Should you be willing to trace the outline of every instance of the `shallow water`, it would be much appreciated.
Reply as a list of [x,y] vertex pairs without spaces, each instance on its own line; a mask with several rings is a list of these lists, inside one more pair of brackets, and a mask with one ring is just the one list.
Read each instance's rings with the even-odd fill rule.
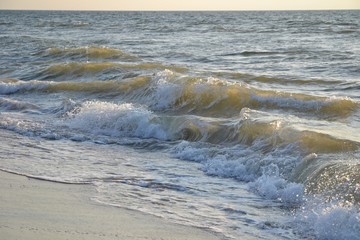
[[0,168],[5,170],[52,181],[93,184],[98,191],[92,199],[101,203],[129,208],[160,216],[174,222],[205,228],[221,234],[230,239],[359,239],[360,233],[359,203],[360,199],[360,131],[360,44],[359,40],[360,30],[359,11],[243,12],[96,12],[0,11],[0,129],[1,141]]

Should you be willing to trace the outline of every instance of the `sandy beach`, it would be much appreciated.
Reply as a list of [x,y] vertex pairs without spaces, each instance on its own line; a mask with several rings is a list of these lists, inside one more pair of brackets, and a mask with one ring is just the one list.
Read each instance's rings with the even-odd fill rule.
[[48,182],[8,173],[0,171],[0,237],[7,240],[22,239],[36,240],[47,239],[59,240],[62,239],[98,239],[120,239],[124,240],[129,239],[171,239],[175,240],[186,239],[204,239],[209,240],[218,238],[210,233],[203,230],[169,223],[165,220],[138,212],[119,208],[101,205],[91,201],[89,198],[92,191],[95,191],[91,185],[74,185]]

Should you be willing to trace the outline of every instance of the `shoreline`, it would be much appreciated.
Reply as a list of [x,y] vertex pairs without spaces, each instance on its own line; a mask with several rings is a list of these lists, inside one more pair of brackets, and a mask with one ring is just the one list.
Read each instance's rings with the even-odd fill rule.
[[209,240],[222,239],[212,233],[198,228],[171,223],[163,219],[148,214],[122,208],[100,204],[90,200],[91,193],[95,191],[94,187],[90,185],[66,184],[36,179],[0,170],[0,235],[5,239],[17,239],[40,240],[51,239],[55,240],[74,239],[100,240],[115,239],[129,240],[138,239],[154,239],[179,240],[188,239]]

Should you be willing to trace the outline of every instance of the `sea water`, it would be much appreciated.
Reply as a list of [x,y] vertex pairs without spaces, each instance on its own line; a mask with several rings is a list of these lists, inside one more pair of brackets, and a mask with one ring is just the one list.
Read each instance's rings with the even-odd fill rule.
[[0,169],[55,182],[91,184],[98,190],[91,200],[104,204],[132,209],[155,215],[173,222],[203,228],[217,233],[227,239],[360,239],[360,24],[359,11],[209,12],[71,12],[49,11],[0,11]]

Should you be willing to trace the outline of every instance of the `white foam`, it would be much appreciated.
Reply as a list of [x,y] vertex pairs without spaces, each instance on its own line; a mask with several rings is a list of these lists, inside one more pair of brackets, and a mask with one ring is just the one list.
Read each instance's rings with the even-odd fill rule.
[[206,173],[210,175],[214,175],[223,177],[234,178],[244,181],[251,181],[255,179],[256,175],[249,172],[247,168],[241,161],[237,160],[227,160],[225,155],[220,155],[206,161],[203,168],[205,172]]
[[181,141],[180,143],[175,146],[172,150],[173,155],[176,157],[183,160],[187,160],[191,161],[200,162],[206,161],[210,152],[210,148],[205,148],[207,147],[201,148],[202,147],[197,148],[193,146],[187,141]]
[[335,240],[339,239],[356,240],[360,240],[360,214],[358,209],[351,205],[346,207],[342,202],[335,202],[325,203],[324,199],[320,198],[311,198],[302,207],[301,211],[297,212],[295,218],[295,223],[303,236],[306,237],[310,237],[314,236],[318,239]]
[[318,217],[315,223],[315,230],[316,234],[319,239],[349,239],[347,240],[354,239],[360,239],[360,216],[354,210],[350,210],[342,207],[338,207],[330,210],[323,211],[323,214]]
[[159,118],[150,111],[142,107],[138,107],[132,104],[119,104],[97,101],[89,101],[84,103],[79,107],[77,107],[67,114],[70,118],[67,119],[66,124],[71,128],[80,129],[88,133],[104,135],[115,137],[124,136],[146,138],[154,138],[164,140],[168,138],[167,134],[162,128],[159,122]]
[[0,115],[0,128],[1,128],[17,132],[18,133],[23,134],[27,136],[33,136],[37,134],[38,133],[43,133],[45,128],[45,123],[41,121],[36,121],[28,119],[25,118],[24,115],[17,113],[8,113],[4,114],[4,113]]
[[[263,155],[257,151],[257,148],[254,144],[254,148],[238,145],[231,147],[227,147],[217,148],[216,146],[183,141],[178,145],[172,149],[173,154],[180,159],[195,161],[202,163],[202,169],[206,174],[229,178],[232,178],[247,182],[250,190],[262,196],[267,199],[274,200],[285,206],[298,206],[304,201],[304,187],[302,184],[294,183],[288,180],[291,176],[292,170],[301,159],[296,156],[292,156],[293,149],[290,147],[282,149],[278,149],[271,154]],[[285,160],[283,156],[287,156]]]
[[176,104],[176,100],[180,98],[183,92],[183,86],[179,84],[177,84],[171,81],[175,76],[175,73],[167,69],[165,70],[157,73],[155,79],[155,83],[153,87],[155,91],[152,95],[150,95],[149,103],[151,103],[152,108],[160,110],[165,109]]
[[267,199],[275,200],[280,201],[283,205],[288,206],[297,206],[303,202],[304,186],[300,184],[289,182],[280,177],[276,176],[269,176],[263,175],[254,182],[250,184],[250,189],[251,189]]

